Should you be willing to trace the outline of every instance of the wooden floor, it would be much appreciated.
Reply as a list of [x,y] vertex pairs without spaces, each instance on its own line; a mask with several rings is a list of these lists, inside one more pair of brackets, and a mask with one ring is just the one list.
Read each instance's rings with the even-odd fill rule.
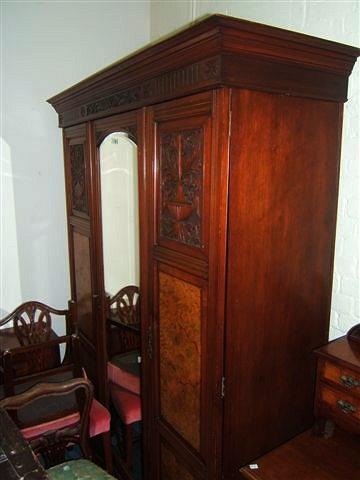
[[310,430],[304,433],[255,461],[259,469],[250,469],[248,465],[240,470],[243,479],[252,480],[360,480],[360,436],[354,436],[336,429],[334,436],[329,439],[313,436]]

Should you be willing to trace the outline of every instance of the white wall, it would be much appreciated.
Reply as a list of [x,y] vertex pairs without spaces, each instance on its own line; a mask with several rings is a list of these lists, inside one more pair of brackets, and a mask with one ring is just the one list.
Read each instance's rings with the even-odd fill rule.
[[120,2],[63,2],[39,1],[35,2],[1,2],[1,84],[2,88],[1,111],[3,121],[1,131],[2,142],[1,187],[2,226],[1,235],[1,276],[0,309],[11,311],[21,300],[38,299],[58,308],[65,307],[70,296],[65,209],[64,181],[61,132],[57,127],[57,115],[46,99],[147,43],[149,39],[149,3],[128,1]]
[[[316,0],[262,1],[210,1],[202,0],[172,1],[163,0],[151,2],[151,21],[150,32],[152,41],[206,14],[213,13],[220,13],[288,29],[356,46],[360,45],[359,4],[358,0],[350,1],[320,1]],[[359,279],[360,275],[360,189],[359,154],[360,150],[359,133],[359,111],[360,59],[351,76],[349,86],[349,100],[345,106],[338,216],[330,338],[334,338],[345,333],[353,325],[360,321],[359,305],[360,293]]]

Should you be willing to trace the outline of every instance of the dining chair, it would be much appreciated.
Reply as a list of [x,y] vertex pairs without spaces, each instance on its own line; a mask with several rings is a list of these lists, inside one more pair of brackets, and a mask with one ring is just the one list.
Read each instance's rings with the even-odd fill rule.
[[[76,406],[76,411],[71,422],[64,422],[61,409],[57,411],[57,415],[50,419],[42,418],[37,428],[37,434],[29,437],[27,428],[21,430],[22,435],[28,442],[34,453],[41,456],[47,467],[53,465],[44,473],[44,477],[53,480],[83,479],[104,480],[114,480],[114,478],[92,462],[88,439],[89,433],[90,412],[93,399],[93,388],[91,382],[85,378],[76,378],[59,383],[39,383],[23,393],[3,399],[0,403],[0,409],[4,409],[10,413],[16,412],[30,405],[44,400],[56,407],[62,403],[58,400],[70,395],[72,401]],[[65,455],[68,445],[79,444],[84,458],[77,460],[65,461]]]
[[[0,407],[11,413],[15,412],[19,414],[22,410],[32,404],[38,406],[41,400],[52,404],[53,408],[51,416],[46,415],[39,415],[37,425],[30,427],[20,427],[21,434],[28,442],[36,455],[41,455],[47,466],[64,461],[67,447],[71,444],[78,444],[81,448],[83,455],[87,458],[91,458],[91,453],[88,442],[89,434],[89,416],[93,395],[93,386],[87,378],[75,378],[63,382],[39,383],[24,392],[13,396],[7,397],[0,401]],[[63,414],[61,401],[64,397],[68,398],[69,403],[72,403],[74,410],[73,416],[64,417]]]
[[109,342],[109,360],[107,364],[110,397],[115,410],[124,426],[125,434],[124,448],[126,464],[131,468],[132,462],[133,424],[142,420],[140,389],[140,367],[139,363],[140,351],[140,295],[138,287],[131,285],[121,289],[112,297],[108,297],[108,314],[109,340],[114,342],[115,337],[118,341],[115,351]]
[[[8,397],[21,392],[29,388],[40,381],[55,382],[67,380],[83,376],[84,372],[79,360],[79,338],[77,333],[76,314],[76,302],[69,301],[69,310],[58,310],[36,301],[30,301],[21,305],[5,318],[0,321],[0,326],[13,322],[13,329],[20,346],[6,349],[1,355],[1,365],[4,381],[4,396]],[[112,471],[112,460],[110,430],[110,413],[101,403],[93,398],[89,415],[89,433],[91,438],[101,435],[106,469],[110,474]],[[37,433],[39,409],[29,409],[25,410],[21,418],[14,418],[21,427],[29,426],[27,433],[29,439]],[[52,335],[53,316],[65,318],[66,334],[61,336]],[[57,363],[48,362],[49,352],[55,347],[59,350],[62,345],[65,352],[61,361],[58,357]],[[73,414],[63,399],[63,417],[65,422],[72,422]],[[50,414],[51,404],[43,401],[41,407],[44,413]]]

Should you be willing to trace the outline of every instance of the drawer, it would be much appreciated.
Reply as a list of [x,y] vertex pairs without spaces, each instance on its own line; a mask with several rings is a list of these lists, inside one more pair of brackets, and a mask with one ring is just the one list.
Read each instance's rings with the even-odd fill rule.
[[324,362],[323,369],[321,374],[323,379],[324,379],[342,387],[353,394],[360,397],[360,374],[352,370],[335,364],[331,362]]
[[319,397],[320,403],[320,409],[330,410],[334,417],[335,422],[337,417],[355,423],[360,422],[360,398],[351,395],[339,390],[332,389],[323,384],[320,387]]

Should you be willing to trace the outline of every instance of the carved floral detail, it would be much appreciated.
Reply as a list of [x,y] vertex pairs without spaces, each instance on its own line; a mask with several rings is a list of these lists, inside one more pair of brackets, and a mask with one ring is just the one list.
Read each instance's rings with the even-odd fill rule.
[[163,133],[160,138],[161,151],[160,156],[161,189],[160,224],[160,236],[166,238],[184,243],[188,245],[198,247],[202,246],[201,231],[201,208],[203,176],[203,132],[201,128],[177,132]]
[[71,171],[72,191],[72,195],[73,209],[79,212],[83,213],[88,214],[88,202],[86,188],[85,165],[84,144],[75,144],[70,146],[70,161]]

